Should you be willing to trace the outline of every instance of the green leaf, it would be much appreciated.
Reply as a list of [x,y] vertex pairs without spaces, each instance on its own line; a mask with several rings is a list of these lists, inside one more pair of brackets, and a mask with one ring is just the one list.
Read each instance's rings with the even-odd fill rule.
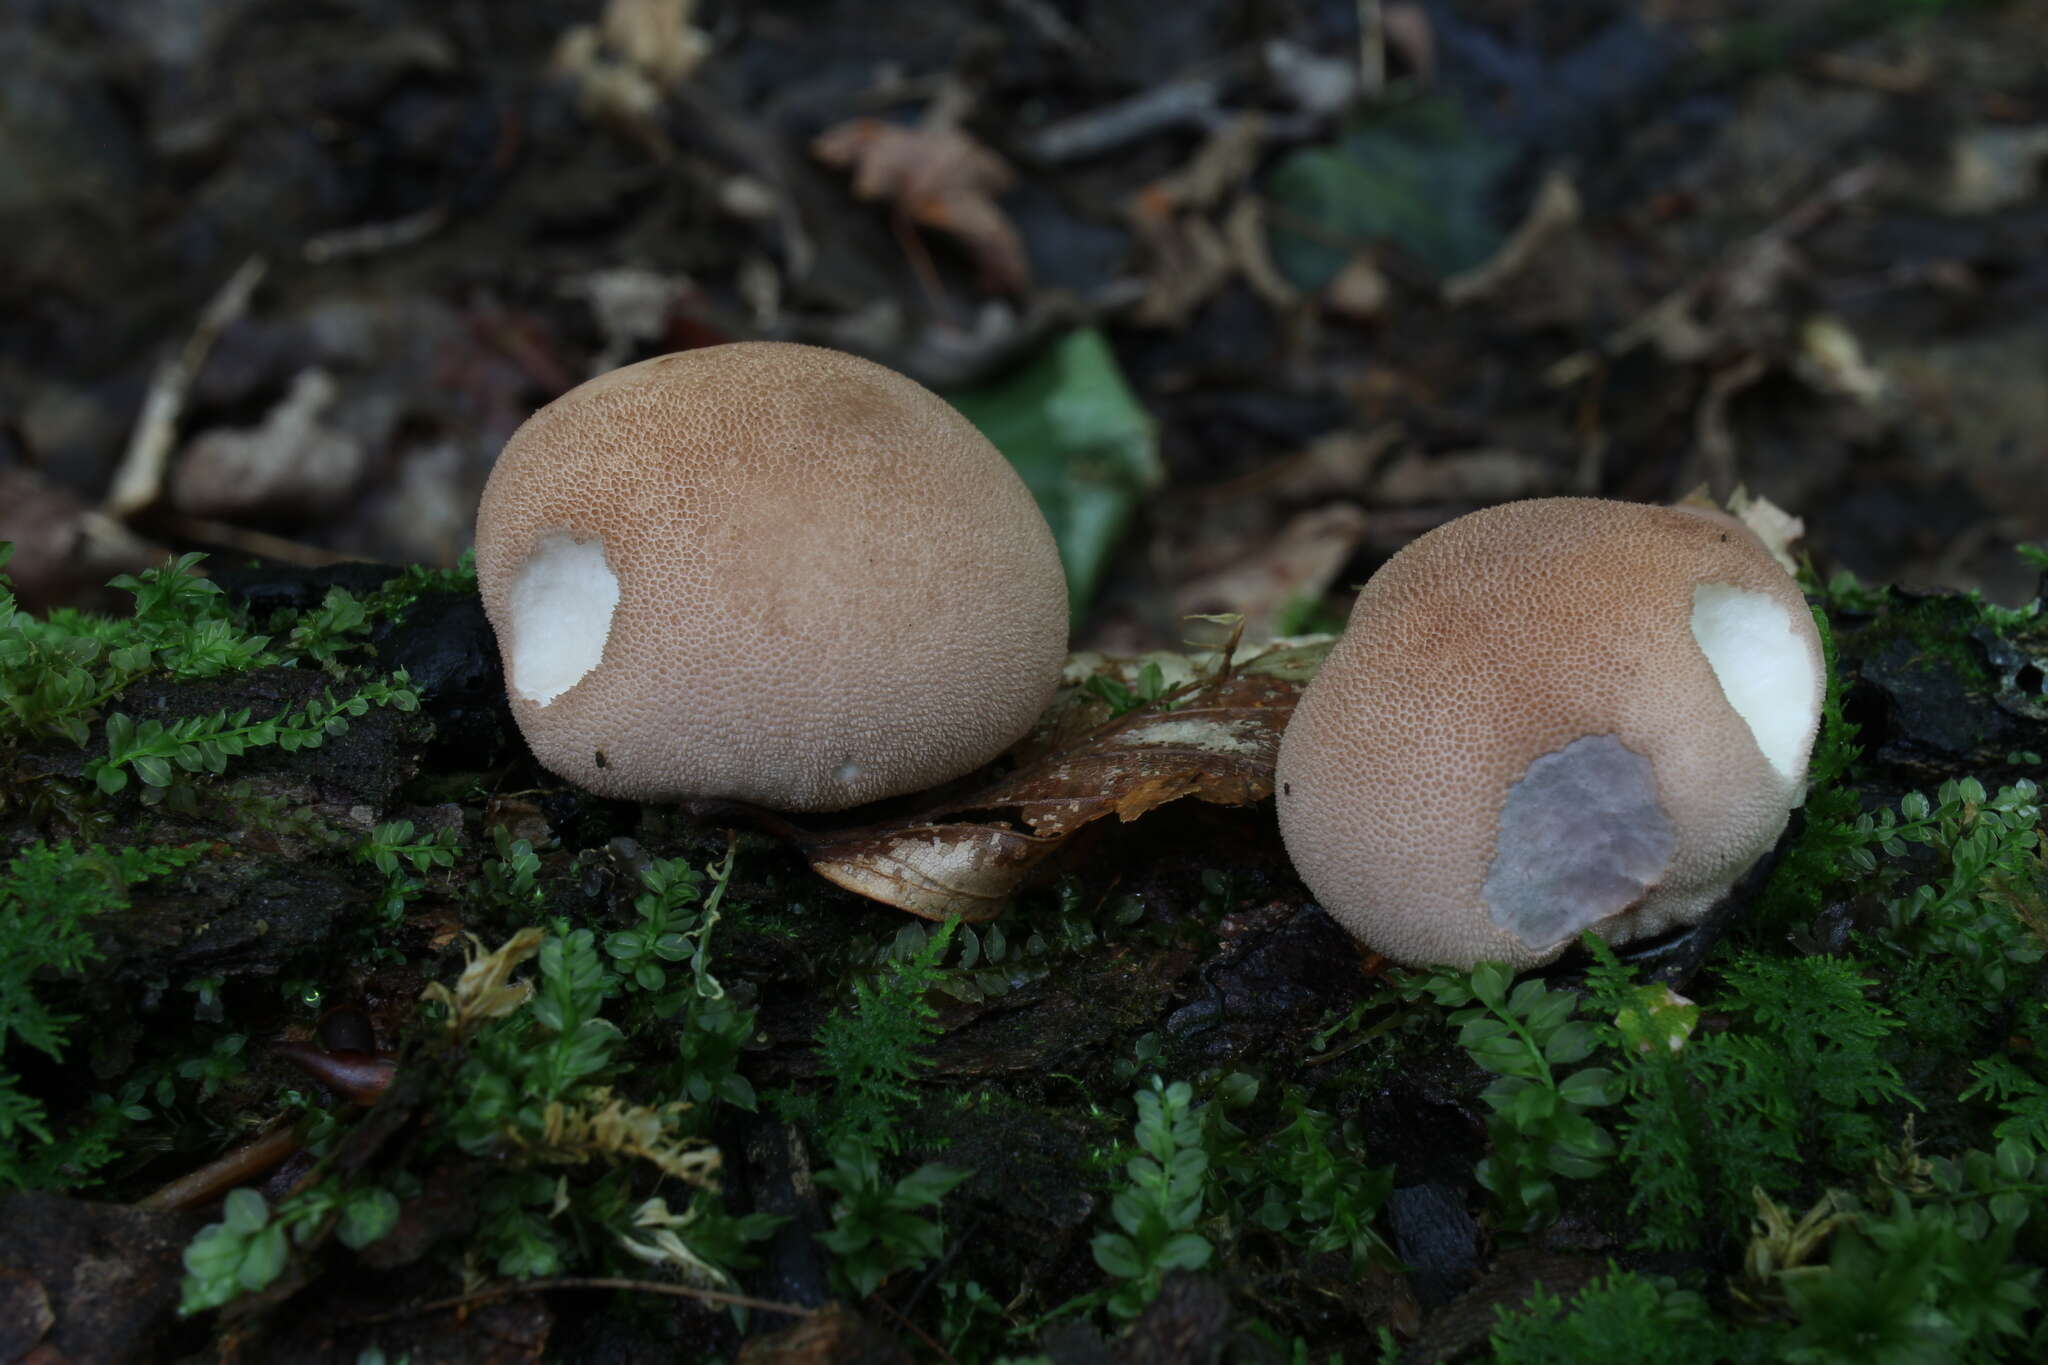
[[1516,1128],[1525,1132],[1533,1131],[1560,1112],[1560,1099],[1558,1093],[1545,1085],[1529,1083],[1500,1111]]
[[263,1289],[275,1281],[282,1272],[288,1259],[288,1246],[285,1227],[275,1224],[261,1230],[248,1240],[237,1274],[237,1281],[242,1289],[252,1291]]
[[1992,1218],[2001,1226],[2018,1227],[2026,1221],[2030,1212],[2027,1196],[2015,1191],[2006,1191],[1993,1196],[1987,1203]]
[[1562,990],[1547,993],[1527,1014],[1527,1027],[1539,1037],[1545,1037],[1565,1022],[1576,1007],[1578,1001],[1569,993]]
[[[1547,1000],[1554,999],[1541,980],[1530,978],[1518,983],[1507,998],[1507,1011],[1528,1021],[1533,1011]],[[1566,1003],[1569,1008],[1570,1001],[1567,995]]]
[[1533,1056],[1528,1047],[1518,1036],[1504,1036],[1488,1039],[1470,1050],[1470,1054],[1479,1065],[1495,1072],[1532,1078],[1542,1073],[1541,1062]]
[[[1482,1014],[1461,1025],[1458,1041],[1460,1046],[1471,1050],[1492,1039],[1508,1036],[1510,1031],[1507,1023],[1495,1017]],[[1518,1038],[1515,1043],[1520,1046]]]
[[373,1187],[351,1192],[344,1203],[336,1235],[350,1249],[359,1249],[383,1238],[396,1224],[401,1210],[397,1197],[388,1190]]
[[1271,247],[1276,265],[1299,289],[1320,290],[1359,252],[1389,241],[1439,275],[1455,274],[1492,256],[1504,238],[1494,212],[1501,182],[1514,164],[1514,150],[1469,122],[1454,98],[1431,97],[1406,104],[1356,127],[1333,146],[1305,148],[1283,158],[1267,180]]
[[1125,1279],[1135,1278],[1144,1272],[1135,1244],[1129,1237],[1118,1233],[1104,1232],[1096,1235],[1091,1242],[1091,1248],[1097,1265],[1108,1274]]
[[1607,1068],[1584,1068],[1564,1078],[1559,1084],[1559,1095],[1570,1104],[1581,1107],[1595,1107],[1612,1103],[1619,1095],[1620,1078]]
[[997,446],[1021,476],[1050,523],[1067,573],[1071,612],[1078,618],[1092,595],[1106,561],[1140,497],[1164,481],[1154,422],[1123,379],[1108,343],[1099,331],[1088,327],[1067,334],[1027,364],[991,384],[944,395]]
[[1181,1233],[1170,1239],[1157,1256],[1155,1263],[1160,1269],[1199,1269],[1207,1263],[1212,1253],[1210,1242],[1194,1233]]
[[1470,975],[1470,989],[1475,997],[1493,1009],[1498,1010],[1504,1009],[1510,974],[1502,964],[1491,962],[1478,964]]
[[1567,1065],[1583,1060],[1596,1048],[1597,1039],[1590,1025],[1584,1021],[1572,1021],[1563,1025],[1552,1034],[1544,1047],[1545,1058],[1554,1066]]
[[931,1163],[923,1166],[897,1183],[896,1190],[897,1197],[916,1205],[936,1204],[947,1193],[970,1176],[972,1171]]
[[246,1237],[262,1229],[268,1221],[269,1213],[267,1202],[259,1191],[244,1187],[231,1191],[224,1200],[222,1226],[235,1236]]

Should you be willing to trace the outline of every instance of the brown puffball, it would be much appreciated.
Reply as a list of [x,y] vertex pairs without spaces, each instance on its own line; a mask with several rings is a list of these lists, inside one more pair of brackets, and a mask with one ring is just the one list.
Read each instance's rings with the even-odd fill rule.
[[556,773],[599,794],[626,799],[735,798],[785,810],[828,811],[932,785],[976,768],[1022,736],[1052,697],[1064,659],[1068,602],[1057,547],[1029,492],[997,450],[959,413],[919,384],[874,363],[827,349],[779,343],[738,343],[658,357],[594,378],[539,410],[511,438],[488,479],[477,518],[476,565],[484,606],[499,639],[513,713],[538,759]]
[[1467,967],[1489,959],[1522,969],[1555,959],[1587,928],[1618,944],[1696,922],[1776,840],[1803,792],[1826,679],[1818,636],[1800,591],[1753,534],[1728,516],[1591,499],[1550,498],[1501,505],[1454,520],[1403,548],[1366,583],[1340,641],[1304,694],[1283,738],[1275,777],[1281,830],[1295,867],[1322,904],[1364,945],[1404,964]]

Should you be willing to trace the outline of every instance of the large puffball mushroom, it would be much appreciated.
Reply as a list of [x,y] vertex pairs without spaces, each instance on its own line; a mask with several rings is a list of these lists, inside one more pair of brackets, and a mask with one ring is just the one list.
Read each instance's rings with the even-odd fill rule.
[[980,431],[935,394],[882,366],[836,351],[784,343],[738,343],[658,357],[596,377],[543,407],[513,434],[493,469],[479,505],[475,561],[484,606],[499,639],[512,711],[537,759],[559,775],[602,795],[625,799],[735,798],[782,810],[833,810],[933,785],[978,767],[1022,736],[1053,696],[1065,655],[1068,597],[1050,529],[1020,479]]
[[1501,505],[1456,519],[1404,547],[1365,584],[1345,631],[1303,696],[1283,737],[1275,775],[1280,826],[1294,865],[1316,897],[1363,945],[1405,964],[1467,967],[1491,959],[1522,969],[1555,959],[1587,928],[1618,944],[1697,922],[1777,839],[1802,796],[1825,687],[1822,648],[1802,594],[1753,533],[1726,515],[1592,499],[1550,498]]

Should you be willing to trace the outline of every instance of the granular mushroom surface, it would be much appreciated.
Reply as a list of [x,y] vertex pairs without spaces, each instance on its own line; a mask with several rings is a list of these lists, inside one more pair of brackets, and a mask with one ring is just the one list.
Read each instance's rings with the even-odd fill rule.
[[1696,922],[1775,841],[1804,792],[1805,771],[1819,717],[1825,673],[1817,635],[1802,595],[1756,537],[1729,517],[1591,499],[1555,498],[1507,504],[1457,519],[1402,549],[1364,587],[1345,633],[1302,698],[1282,742],[1275,785],[1282,831],[1295,866],[1320,901],[1366,946],[1404,963],[1465,967],[1490,959],[1523,969],[1555,958],[1589,927],[1616,944]]
[[943,400],[896,372],[838,351],[779,343],[740,343],[658,357],[599,376],[546,405],[514,434],[493,470],[478,513],[477,571],[484,604],[499,638],[513,712],[537,757],[553,771],[602,795],[644,800],[723,796],[787,810],[831,810],[931,785],[975,768],[1021,737],[1051,698],[1064,659],[1068,601],[1056,546],[1029,492],[992,444]]

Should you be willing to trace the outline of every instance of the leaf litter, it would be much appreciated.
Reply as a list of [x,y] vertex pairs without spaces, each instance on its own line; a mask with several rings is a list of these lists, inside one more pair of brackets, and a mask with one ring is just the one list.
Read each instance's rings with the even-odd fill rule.
[[1037,734],[1023,744],[1020,766],[986,786],[888,823],[804,835],[798,846],[815,872],[847,890],[926,918],[984,922],[999,915],[1036,868],[1085,826],[1112,815],[1126,823],[1185,796],[1226,807],[1253,804],[1271,795],[1279,740],[1301,692],[1331,642],[1321,637],[1277,643],[1235,663],[1228,647],[1206,668],[1186,660],[1188,681],[1123,714],[1086,688],[1088,677],[1139,676],[1135,661],[1091,667],[1057,696]]

